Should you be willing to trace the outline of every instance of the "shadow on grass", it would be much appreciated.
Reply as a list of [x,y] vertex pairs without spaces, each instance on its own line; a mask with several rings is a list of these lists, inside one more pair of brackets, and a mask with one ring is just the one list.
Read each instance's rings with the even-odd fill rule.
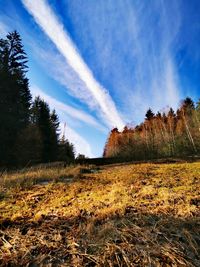
[[200,266],[200,221],[198,217],[184,218],[177,218],[160,214],[147,214],[126,208],[124,216],[114,215],[102,220],[97,217],[82,210],[78,216],[69,218],[51,214],[47,216],[42,216],[39,221],[35,222],[28,218],[22,218],[12,222],[8,220],[2,221],[0,227],[0,262],[1,266],[71,266],[177,266]]

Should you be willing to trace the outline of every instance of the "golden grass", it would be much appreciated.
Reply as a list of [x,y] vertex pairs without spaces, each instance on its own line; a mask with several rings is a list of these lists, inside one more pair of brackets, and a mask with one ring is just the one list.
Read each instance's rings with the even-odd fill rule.
[[98,171],[86,171],[94,167],[83,167],[78,166],[58,169],[54,168],[34,170],[21,173],[6,174],[1,177],[0,187],[0,262],[2,266],[8,264],[15,266],[25,266],[29,264],[36,266],[81,266],[200,266],[200,250],[199,246],[200,238],[200,222],[199,218],[200,212],[199,206],[200,202],[200,163],[158,164],[145,163],[103,167]]

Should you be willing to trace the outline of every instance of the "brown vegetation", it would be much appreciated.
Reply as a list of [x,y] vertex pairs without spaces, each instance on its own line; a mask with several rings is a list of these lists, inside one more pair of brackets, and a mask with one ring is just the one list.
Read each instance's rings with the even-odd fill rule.
[[200,266],[200,233],[199,207],[200,201],[199,195],[200,189],[200,163],[151,164],[135,164],[103,167],[99,170],[89,167],[76,167],[56,169],[35,170],[12,174],[2,175],[0,186],[0,262],[2,266],[133,266]]
[[111,132],[106,143],[104,150],[104,157],[109,158],[120,158],[125,161],[134,160],[143,160],[159,158],[174,157],[182,157],[196,155],[200,155],[200,101],[195,105],[191,98],[186,98],[175,113],[172,108],[162,114],[159,111],[156,115],[149,109],[146,114],[144,122],[134,127],[129,127],[125,126],[123,131],[120,133],[116,127]]

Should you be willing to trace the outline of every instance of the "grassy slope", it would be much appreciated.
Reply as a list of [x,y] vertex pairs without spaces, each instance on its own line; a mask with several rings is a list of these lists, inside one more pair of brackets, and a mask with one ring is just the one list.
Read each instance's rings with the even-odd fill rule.
[[[55,169],[38,170],[1,176],[0,188],[0,264],[4,265],[8,263],[12,265],[24,266],[31,262],[40,265],[51,264],[61,266],[200,266],[200,211],[199,207],[200,201],[199,195],[200,191],[200,163],[180,163],[178,164],[145,164],[114,166],[110,166],[103,168],[98,172],[84,174],[80,167],[61,169]],[[47,184],[40,183],[47,180],[52,181]]]

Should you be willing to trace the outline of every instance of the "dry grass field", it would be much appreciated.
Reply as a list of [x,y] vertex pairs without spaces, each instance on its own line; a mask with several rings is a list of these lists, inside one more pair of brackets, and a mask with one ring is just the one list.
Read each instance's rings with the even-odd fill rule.
[[0,266],[7,266],[107,266],[111,267],[118,266],[200,266],[200,163],[190,163],[156,164],[150,163],[103,166],[96,170],[93,166],[85,167],[78,166],[63,168],[36,169],[1,175],[0,180]]

